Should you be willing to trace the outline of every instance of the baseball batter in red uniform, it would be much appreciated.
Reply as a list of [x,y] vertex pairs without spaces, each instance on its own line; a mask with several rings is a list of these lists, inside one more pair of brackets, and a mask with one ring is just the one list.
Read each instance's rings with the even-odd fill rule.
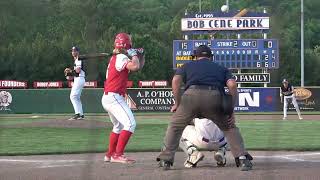
[[124,150],[131,136],[134,132],[136,125],[135,119],[132,112],[127,104],[125,100],[126,88],[129,72],[137,71],[143,68],[144,62],[144,55],[140,54],[137,49],[132,49],[132,45],[131,36],[125,33],[119,33],[115,38],[113,55],[110,60],[108,66],[106,73],[106,79],[104,87],[104,93],[102,99],[102,105],[104,109],[108,112],[110,119],[113,124],[113,128],[110,134],[109,139],[109,147],[104,157],[104,162],[132,163],[136,162],[134,160],[124,156]]

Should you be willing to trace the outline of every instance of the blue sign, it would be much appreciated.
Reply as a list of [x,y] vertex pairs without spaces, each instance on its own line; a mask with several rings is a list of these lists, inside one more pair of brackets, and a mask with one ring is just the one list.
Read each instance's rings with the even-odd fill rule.
[[279,68],[279,51],[278,40],[274,39],[216,39],[212,40],[173,40],[173,69],[180,67],[184,64],[194,60],[193,52],[198,46],[202,45],[206,45],[210,47],[212,51],[213,57],[213,61],[219,64],[228,68],[235,69],[260,69],[264,68],[271,69],[275,69]]
[[239,88],[238,91],[238,100],[234,109],[236,113],[237,112],[271,112],[278,111],[277,104],[278,106],[279,98],[279,88]]

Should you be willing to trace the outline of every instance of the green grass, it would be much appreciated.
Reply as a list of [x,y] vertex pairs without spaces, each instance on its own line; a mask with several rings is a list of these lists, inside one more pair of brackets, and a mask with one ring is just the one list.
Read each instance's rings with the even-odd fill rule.
[[[105,152],[108,142],[108,138],[111,128],[98,128],[93,130],[76,128],[42,128],[1,128],[0,135],[0,155],[15,155],[38,154],[80,153],[85,152]],[[246,146],[250,150],[320,150],[320,138],[318,138],[320,121],[267,121],[246,121],[239,121],[238,125],[244,138]],[[126,151],[159,151],[161,147],[168,121],[155,119],[141,119],[137,116],[137,127],[136,132],[130,140]],[[106,119],[102,117],[100,119]]]
[[7,119],[9,118],[4,118],[4,119],[0,121],[0,125],[12,125],[21,124],[34,122],[45,121],[49,121],[49,119],[44,119],[28,118],[30,119],[22,118],[16,118],[12,119],[14,118],[10,119],[12,118]]

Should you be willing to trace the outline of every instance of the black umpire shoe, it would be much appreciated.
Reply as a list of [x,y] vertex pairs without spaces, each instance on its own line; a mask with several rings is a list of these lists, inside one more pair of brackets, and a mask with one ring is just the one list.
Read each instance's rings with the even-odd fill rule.
[[235,158],[235,160],[237,167],[240,167],[240,170],[243,171],[247,171],[251,170],[253,165],[251,161],[252,159],[253,161],[253,157],[249,154]]

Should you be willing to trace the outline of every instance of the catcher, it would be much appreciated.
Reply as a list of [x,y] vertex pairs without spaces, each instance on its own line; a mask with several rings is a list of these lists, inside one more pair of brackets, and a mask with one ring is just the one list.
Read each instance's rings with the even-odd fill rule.
[[225,166],[226,162],[226,150],[227,142],[222,131],[218,127],[214,122],[206,118],[194,118],[194,125],[188,125],[184,130],[181,137],[180,141],[179,146],[188,156],[183,165],[187,168],[191,168],[196,167],[198,162],[204,158],[204,155],[199,151],[200,149],[205,150],[214,151],[214,158],[217,162],[217,166]]
[[65,76],[67,80],[73,80],[74,82],[71,91],[70,95],[70,99],[74,109],[75,115],[68,119],[71,120],[82,120],[84,119],[84,115],[82,107],[81,98],[80,100],[81,93],[85,83],[85,72],[83,67],[83,61],[79,59],[79,48],[75,46],[71,48],[71,53],[73,57],[74,61],[74,65],[73,69],[67,68],[64,71]]

